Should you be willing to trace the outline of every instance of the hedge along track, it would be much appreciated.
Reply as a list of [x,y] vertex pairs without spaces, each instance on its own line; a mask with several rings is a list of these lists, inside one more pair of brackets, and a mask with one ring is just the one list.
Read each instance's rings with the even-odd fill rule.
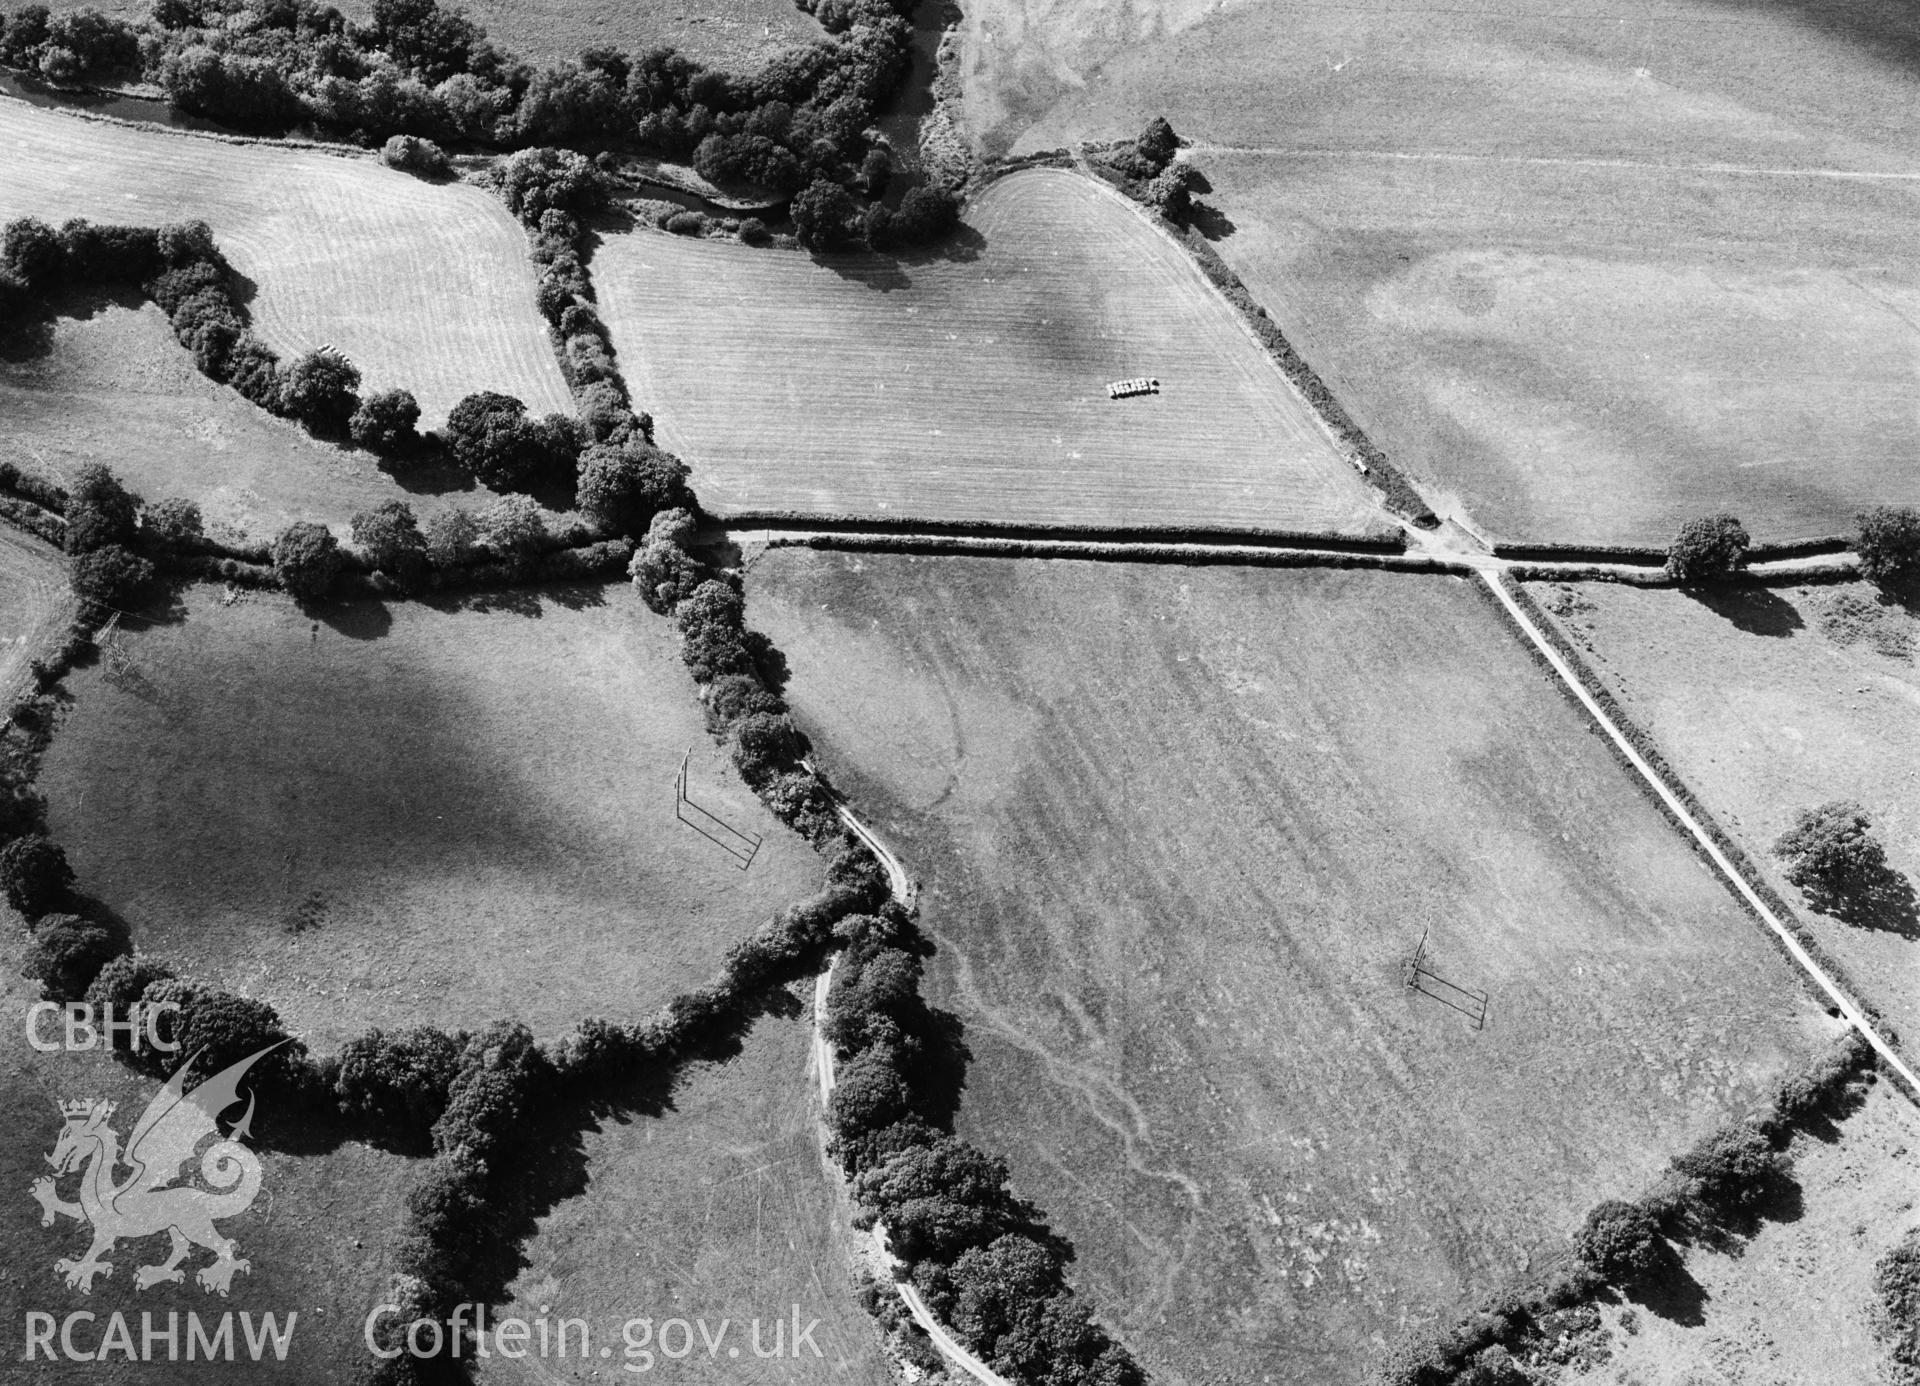
[[[955,1340],[933,1315],[915,1287],[909,1281],[896,1279],[893,1284],[903,1304],[943,1357],[985,1386],[1014,1386]],[[893,900],[907,910],[913,909],[917,892],[915,884],[896,857],[843,803],[836,805],[842,821],[885,867]],[[822,1027],[837,954],[816,980],[812,1034],[824,1124],[835,1080],[833,1049],[823,1034]],[[899,1264],[886,1245],[884,1229],[876,1222],[872,1231],[876,1250],[891,1270]]]
[[1611,741],[1628,764],[1651,786],[1675,822],[1692,837],[1697,847],[1732,886],[1738,896],[1768,926],[1788,955],[1829,999],[1853,1028],[1859,1031],[1889,1069],[1901,1079],[1910,1095],[1920,1101],[1920,1080],[1851,996],[1808,951],[1785,921],[1763,899],[1692,812],[1589,691],[1570,664],[1517,601],[1509,587],[1510,579],[1502,567],[1480,567],[1480,575],[1505,612]]

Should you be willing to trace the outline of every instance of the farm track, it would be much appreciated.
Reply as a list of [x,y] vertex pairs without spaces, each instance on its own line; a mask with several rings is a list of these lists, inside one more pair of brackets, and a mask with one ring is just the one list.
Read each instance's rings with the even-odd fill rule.
[[[902,1303],[943,1356],[984,1386],[1012,1386],[953,1338],[933,1315],[915,1287],[905,1280],[893,1281]],[[823,1123],[835,1081],[833,1053],[821,1030],[833,973],[833,963],[816,979],[813,1012],[812,1041],[820,1087],[821,1113]],[[837,809],[849,829],[873,852],[886,871],[893,900],[911,909],[916,885],[899,860],[843,803]],[[883,1229],[877,1223],[871,1233],[875,1251],[890,1266],[897,1264],[886,1247]]]
[[423,406],[423,426],[439,423],[460,396],[489,387],[517,395],[535,412],[572,411],[571,399],[534,305],[534,285],[521,230],[498,200],[475,186],[427,183],[387,169],[373,159],[267,145],[229,144],[184,133],[88,120],[0,96],[0,142],[8,169],[0,184],[0,220],[32,215],[54,224],[75,215],[114,225],[206,219],[235,269],[258,290],[251,304],[255,330],[279,351],[292,355],[332,342],[360,367],[366,389],[409,388]]

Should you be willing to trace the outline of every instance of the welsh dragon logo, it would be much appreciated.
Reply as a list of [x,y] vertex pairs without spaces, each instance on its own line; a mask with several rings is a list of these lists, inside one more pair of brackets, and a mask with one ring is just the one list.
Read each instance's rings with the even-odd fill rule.
[[[142,1239],[164,1231],[171,1237],[170,1254],[164,1262],[137,1267],[133,1278],[138,1289],[185,1279],[181,1264],[195,1245],[211,1251],[217,1259],[197,1272],[196,1281],[207,1291],[227,1295],[234,1273],[250,1270],[250,1262],[237,1256],[237,1243],[221,1234],[215,1223],[242,1213],[254,1202],[263,1181],[259,1158],[241,1142],[249,1133],[255,1104],[249,1091],[246,1111],[228,1136],[220,1136],[216,1118],[239,1100],[238,1083],[249,1068],[277,1045],[266,1048],[219,1072],[189,1092],[184,1089],[192,1058],[178,1069],[137,1120],[122,1156],[119,1136],[110,1123],[117,1104],[99,1099],[82,1099],[59,1104],[63,1125],[48,1161],[56,1173],[35,1180],[29,1190],[43,1208],[42,1226],[52,1226],[57,1214],[92,1225],[93,1239],[83,1259],[58,1259],[53,1265],[68,1287],[90,1294],[96,1276],[112,1276],[113,1265],[102,1259],[122,1239]],[[200,1174],[210,1188],[172,1185],[208,1135],[217,1138],[200,1156]],[[81,1175],[77,1203],[58,1197],[56,1181],[76,1171]],[[123,1163],[131,1172],[116,1181],[116,1171]]]

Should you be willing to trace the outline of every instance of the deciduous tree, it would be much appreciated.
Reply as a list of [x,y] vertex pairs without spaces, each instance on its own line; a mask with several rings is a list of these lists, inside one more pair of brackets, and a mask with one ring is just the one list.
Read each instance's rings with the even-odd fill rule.
[[31,919],[48,912],[68,899],[74,886],[74,874],[61,847],[38,833],[17,838],[0,850],[0,884],[10,905],[24,917]]
[[1649,1211],[1636,1203],[1608,1199],[1590,1211],[1575,1239],[1577,1253],[1586,1265],[1615,1285],[1630,1285],[1657,1268],[1660,1260],[1661,1245],[1658,1224]]
[[89,462],[78,469],[70,486],[66,514],[67,525],[66,546],[69,553],[81,554],[110,545],[130,544],[135,536],[140,505],[139,499],[127,490],[105,465]]
[[301,521],[288,526],[273,541],[271,554],[274,571],[288,592],[301,601],[317,600],[326,596],[343,565],[339,542],[328,528],[315,522]]
[[1744,566],[1751,539],[1736,516],[1724,514],[1687,521],[1669,547],[1666,565],[1667,576],[1686,586],[1703,585],[1726,580]]
[[427,546],[411,507],[403,501],[389,500],[370,510],[356,513],[351,519],[351,537],[373,567],[403,583],[411,583],[418,578],[426,566]]
[[345,431],[360,404],[357,392],[361,374],[352,363],[335,351],[313,350],[300,357],[281,373],[281,410],[317,433],[336,434]]
[[1920,510],[1910,506],[1876,508],[1858,516],[1858,535],[1855,546],[1863,574],[1883,586],[1898,586],[1920,579]]
[[1837,800],[1799,811],[1790,827],[1774,842],[1773,853],[1784,862],[1786,879],[1804,891],[1816,909],[1829,911],[1867,903],[1892,874],[1883,845],[1872,831],[1872,820],[1864,808],[1854,801]]

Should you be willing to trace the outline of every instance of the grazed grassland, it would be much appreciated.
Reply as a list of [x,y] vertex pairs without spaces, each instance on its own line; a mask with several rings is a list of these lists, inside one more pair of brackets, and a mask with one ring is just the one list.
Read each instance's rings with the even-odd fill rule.
[[[1702,598],[1602,584],[1536,584],[1532,590],[1593,653],[1597,667],[1710,810],[1737,836],[1787,899],[1802,902],[1768,852],[1798,810],[1835,799],[1853,799],[1869,809],[1895,869],[1920,884],[1920,773],[1907,749],[1920,744],[1920,683],[1910,651],[1920,636],[1920,620],[1864,584],[1798,589],[1744,588]],[[1920,1035],[1920,918],[1897,908],[1852,925],[1801,908],[1801,916],[1905,1037]],[[1897,652],[1889,655],[1873,648],[1876,632]]]
[[[1167,1380],[1356,1381],[1372,1348],[1411,1324],[1449,1315],[1563,1241],[1594,1201],[1638,1191],[1673,1153],[1748,1102],[1831,1027],[1757,928],[1663,821],[1466,583],[1427,577],[847,556],[783,549],[753,566],[749,615],[790,657],[794,706],[821,762],[924,880],[923,916],[942,950],[930,965],[935,991],[963,1018],[973,1058],[960,1123],[970,1138],[1009,1155],[1017,1180],[1079,1248],[1075,1277],[1146,1364]],[[1406,990],[1401,965],[1425,933],[1432,972],[1491,997],[1487,1028],[1476,1032],[1437,982]]]
[[422,518],[451,504],[480,509],[497,498],[450,465],[386,470],[368,453],[315,438],[290,421],[274,417],[196,371],[191,358],[175,341],[163,314],[154,305],[65,294],[49,305],[49,313],[0,338],[0,409],[7,421],[0,458],[63,483],[86,463],[105,464],[148,502],[179,495],[197,502],[212,533],[266,540],[296,519],[329,524],[345,540],[351,515],[389,500],[405,500]]
[[1688,1247],[1684,1257],[1687,1272],[1705,1293],[1700,1312],[1689,1321],[1639,1311],[1626,1320],[1622,1304],[1604,1309],[1611,1359],[1606,1366],[1565,1378],[1589,1386],[1635,1379],[1645,1386],[1686,1386],[1693,1382],[1877,1382],[1888,1352],[1873,1330],[1873,1267],[1920,1219],[1914,1192],[1916,1151],[1920,1151],[1920,1118],[1911,1102],[1883,1083],[1870,1094],[1865,1108],[1823,1139],[1801,1137],[1792,1149],[1799,1192],[1794,1216],[1764,1222],[1752,1238],[1736,1238],[1726,1247]]
[[[609,1367],[596,1353],[605,1344],[620,1367],[689,1380],[797,1386],[828,1382],[880,1386],[892,1379],[875,1324],[855,1296],[852,1214],[821,1157],[809,1027],[803,1019],[767,1018],[755,1025],[737,1058],[688,1070],[659,1110],[616,1108],[582,1138],[578,1153],[581,1192],[555,1208],[524,1248],[527,1263],[500,1314],[583,1318],[591,1325],[595,1355],[587,1359],[487,1363],[478,1376],[482,1384],[604,1379]],[[667,1330],[662,1354],[661,1326],[676,1317],[694,1326],[686,1354],[679,1327]]]
[[[253,1145],[263,1164],[261,1191],[249,1210],[218,1224],[253,1269],[236,1275],[226,1299],[206,1292],[191,1278],[213,1255],[196,1247],[185,1264],[187,1282],[135,1289],[134,1269],[165,1260],[169,1243],[163,1234],[121,1241],[106,1258],[115,1268],[86,1295],[66,1287],[54,1261],[84,1256],[89,1229],[65,1217],[43,1228],[40,1205],[26,1192],[32,1181],[51,1172],[44,1157],[53,1150],[60,1126],[56,1102],[103,1097],[118,1104],[110,1123],[124,1141],[160,1085],[97,1052],[41,1053],[29,1048],[21,1025],[39,986],[18,976],[27,936],[17,916],[0,904],[0,1004],[9,1032],[0,1064],[0,1117],[9,1135],[0,1145],[0,1181],[9,1193],[0,1203],[0,1309],[8,1324],[10,1381],[200,1386],[204,1383],[346,1381],[366,1359],[360,1324],[381,1297],[392,1269],[391,1242],[402,1221],[417,1162],[354,1142],[286,1147],[283,1094],[259,1088],[254,1130],[269,1136]],[[152,1361],[129,1361],[116,1352],[99,1361],[23,1361],[27,1312],[51,1313],[57,1322],[80,1310],[99,1316],[76,1324],[76,1347],[87,1352],[99,1344],[111,1314],[125,1314],[138,1355],[143,1311],[164,1332],[170,1312],[178,1315],[178,1353],[187,1353],[187,1313],[197,1313],[210,1333],[223,1313],[234,1313],[235,1362],[168,1361],[165,1341],[157,1342]],[[284,1362],[251,1362],[238,1314],[272,1313],[283,1329],[290,1313],[298,1316]],[[58,1186],[62,1198],[74,1199],[78,1182],[70,1176]]]
[[63,563],[57,551],[38,540],[8,527],[0,530],[0,695],[11,696],[26,687],[29,660],[46,652],[61,636],[76,607],[67,587]]
[[[359,604],[305,614],[284,598],[259,595],[225,608],[215,588],[193,588],[176,620],[124,637],[137,676],[110,682],[98,666],[71,676],[74,699],[40,777],[52,824],[85,887],[126,917],[141,950],[177,957],[194,975],[272,1003],[317,1048],[330,1048],[374,1025],[473,1026],[498,1017],[526,1019],[540,1035],[561,1034],[589,1013],[636,1020],[712,976],[726,948],[818,882],[817,859],[761,807],[707,739],[673,631],[620,586],[531,590],[457,609]],[[749,872],[673,818],[672,777],[688,747],[694,747],[693,791],[710,810],[767,840]]]
[[56,224],[72,215],[119,224],[155,224],[195,218],[209,222],[229,260],[258,290],[250,305],[256,332],[285,355],[333,343],[360,366],[366,389],[405,387],[419,398],[425,426],[439,425],[454,402],[474,389],[491,388],[518,395],[537,411],[571,411],[571,401],[533,302],[533,282],[521,231],[501,203],[478,188],[460,184],[433,185],[383,167],[375,159],[219,141],[82,119],[0,98],[0,148],[6,151],[7,176],[0,180],[0,221],[30,214]]
[[[745,507],[1074,523],[1248,525],[1351,532],[1378,523],[1379,514],[1306,405],[1186,258],[1105,187],[1066,172],[1034,169],[997,182],[973,203],[952,258],[897,260],[860,256],[827,259],[649,234],[610,237],[595,255],[596,283],[634,394],[655,410],[663,442],[695,465],[703,502],[720,512]],[[1107,398],[1107,381],[1156,375],[1163,393],[1117,402]]]
[[1226,7],[1176,0],[1118,10],[1081,3],[985,0],[969,7],[962,63],[971,131],[991,151],[1126,136],[1163,111],[1191,139],[1221,216],[1203,221],[1224,254],[1391,458],[1499,537],[1662,542],[1685,517],[1736,496],[1751,527],[1768,538],[1840,530],[1862,502],[1920,500],[1919,429],[1909,402],[1920,283],[1910,230],[1920,206],[1920,163],[1913,158],[1920,24],[1910,7],[1860,0],[1837,4],[1559,4],[1549,0],[1420,11],[1391,0],[1332,6],[1283,0]]

